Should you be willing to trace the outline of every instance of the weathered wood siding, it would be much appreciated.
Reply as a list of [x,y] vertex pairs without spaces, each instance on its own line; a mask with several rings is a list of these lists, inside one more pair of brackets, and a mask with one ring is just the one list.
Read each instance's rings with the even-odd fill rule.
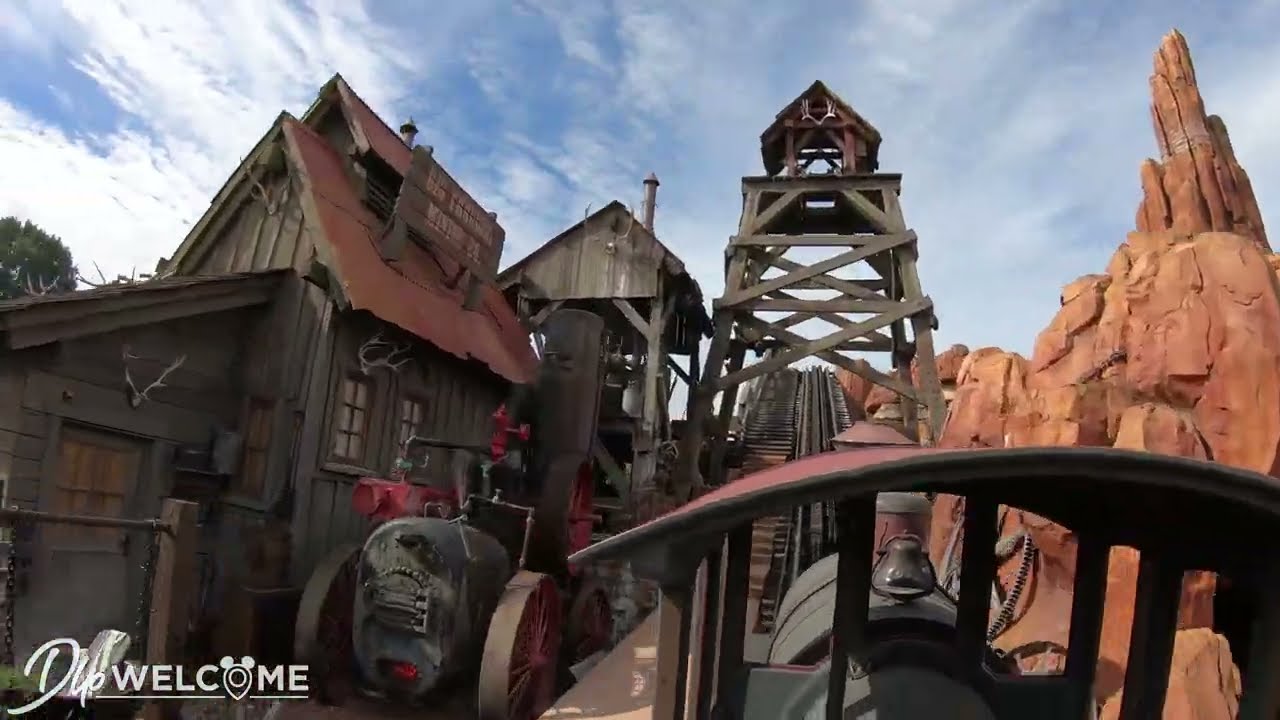
[[16,358],[7,358],[0,372],[0,396],[8,400],[0,405],[0,492],[3,496],[0,500],[5,506],[17,506],[30,509],[35,507],[39,496],[40,466],[43,457],[47,424],[43,415],[27,409],[20,402],[11,402],[24,396],[26,381],[26,363]]
[[241,202],[235,207],[223,208],[221,212],[231,214],[229,221],[210,230],[219,236],[204,241],[209,243],[207,251],[183,264],[182,274],[212,274],[292,267],[304,270],[310,262],[312,247],[303,219],[302,205],[297,198],[301,188],[290,170],[261,183],[246,181],[238,196]]
[[[300,582],[327,553],[344,542],[360,542],[369,525],[351,510],[350,499],[355,482],[363,475],[385,476],[398,452],[400,400],[407,398],[426,404],[421,435],[484,444],[490,436],[490,416],[504,398],[505,386],[490,374],[469,363],[464,363],[420,342],[413,345],[413,360],[396,371],[377,367],[366,376],[372,386],[371,417],[365,450],[359,466],[330,458],[340,383],[348,373],[359,372],[357,353],[361,344],[382,328],[385,337],[394,337],[393,332],[365,313],[331,314],[322,329],[322,348],[318,348],[312,374],[311,403],[304,426],[303,463],[313,462],[310,477],[300,483],[294,513],[294,576]],[[430,465],[420,475],[445,472],[448,464],[445,451],[429,450]]]
[[623,208],[619,208],[593,219],[574,233],[530,260],[521,270],[525,282],[535,285],[551,300],[602,298],[633,298],[652,297],[658,293],[658,280],[664,252],[638,221],[634,221]]
[[[103,433],[135,445],[142,453],[135,484],[128,485],[124,517],[156,517],[160,498],[170,492],[174,481],[173,451],[183,444],[207,445],[216,429],[235,429],[238,425],[242,380],[242,348],[253,322],[252,309],[203,314],[182,320],[130,327],[6,354],[0,378],[0,395],[8,401],[0,405],[0,477],[7,477],[8,504],[51,511],[56,498],[62,437],[79,432]],[[53,637],[68,620],[58,613],[58,592],[73,598],[90,590],[49,575],[47,545],[41,540],[50,526],[37,526],[31,536],[31,587],[19,601],[20,637],[24,645]],[[121,586],[131,597],[141,586],[140,563],[146,537],[140,532],[128,549],[129,576]],[[136,409],[128,403],[125,369],[137,390],[145,389],[181,354],[187,357]],[[205,558],[215,556],[216,535],[207,532],[200,551]],[[123,601],[127,607],[136,604],[130,596]]]

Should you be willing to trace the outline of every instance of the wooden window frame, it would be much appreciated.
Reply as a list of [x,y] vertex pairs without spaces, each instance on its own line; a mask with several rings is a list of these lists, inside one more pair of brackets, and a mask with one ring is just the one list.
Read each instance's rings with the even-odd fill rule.
[[[407,438],[413,435],[421,436],[426,429],[427,423],[427,411],[429,406],[425,398],[418,394],[401,394],[396,404],[395,429],[395,449],[397,454]],[[406,417],[406,411],[408,405],[416,406],[419,416],[415,419]],[[407,422],[415,422],[414,427],[408,427]]]
[[[272,399],[260,396],[251,396],[246,403],[241,433],[243,445],[241,453],[241,462],[230,489],[232,495],[254,500],[260,500],[268,488],[268,476],[275,418],[276,402]],[[265,423],[261,430],[266,436],[260,439],[255,439],[255,418]],[[251,460],[255,458],[259,461],[256,465],[259,476],[250,481]]]
[[[357,371],[345,370],[338,374],[337,381],[334,385],[333,408],[330,417],[330,429],[327,435],[328,449],[326,454],[329,465],[364,467],[370,454],[370,442],[373,417],[376,410],[375,403],[377,384],[370,378]],[[361,411],[362,417],[358,433],[342,428],[344,409],[351,408]],[[353,383],[365,389],[365,405],[361,407],[348,404],[346,394],[347,383]],[[344,435],[347,443],[346,451],[350,451],[350,437],[359,437],[360,447],[355,456],[338,453],[338,434]]]

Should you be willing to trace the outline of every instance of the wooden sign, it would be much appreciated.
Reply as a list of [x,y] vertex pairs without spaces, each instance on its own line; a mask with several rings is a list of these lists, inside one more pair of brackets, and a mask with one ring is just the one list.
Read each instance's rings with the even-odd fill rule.
[[411,165],[404,179],[395,207],[392,228],[407,226],[409,239],[420,242],[425,241],[432,249],[438,248],[481,277],[490,280],[496,275],[505,239],[505,230],[434,159],[428,147],[420,146],[414,148]]

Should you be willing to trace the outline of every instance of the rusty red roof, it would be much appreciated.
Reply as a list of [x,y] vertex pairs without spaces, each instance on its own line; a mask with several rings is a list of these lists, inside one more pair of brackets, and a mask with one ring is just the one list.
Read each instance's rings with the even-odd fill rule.
[[[354,309],[363,309],[459,358],[478,360],[509,381],[523,383],[532,380],[536,362],[527,332],[495,286],[484,286],[481,304],[476,310],[464,310],[462,291],[446,286],[446,279],[456,274],[457,264],[446,256],[408,244],[401,259],[392,263],[384,261],[376,244],[384,226],[360,200],[346,174],[343,158],[320,135],[291,117],[284,122],[284,130],[293,154],[305,172],[304,187],[310,192],[347,298]],[[351,106],[363,108],[368,117],[356,119],[375,151],[391,153],[385,159],[403,173],[408,166],[409,149],[360,101]],[[399,147],[397,152],[377,130],[385,130]]]

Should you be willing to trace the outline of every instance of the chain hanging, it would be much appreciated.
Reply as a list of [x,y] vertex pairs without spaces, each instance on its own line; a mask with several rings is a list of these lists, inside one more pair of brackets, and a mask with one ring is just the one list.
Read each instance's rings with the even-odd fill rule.
[[5,613],[3,646],[0,650],[3,654],[0,658],[0,664],[12,666],[15,662],[14,639],[16,594],[17,552],[17,523],[15,522],[9,526],[4,594]]
[[164,530],[157,524],[153,523],[152,527],[147,530],[147,539],[142,568],[143,574],[137,612],[136,624],[132,646],[137,654],[137,660],[145,661],[151,610],[152,587],[154,579],[154,571],[158,548],[158,534]]

